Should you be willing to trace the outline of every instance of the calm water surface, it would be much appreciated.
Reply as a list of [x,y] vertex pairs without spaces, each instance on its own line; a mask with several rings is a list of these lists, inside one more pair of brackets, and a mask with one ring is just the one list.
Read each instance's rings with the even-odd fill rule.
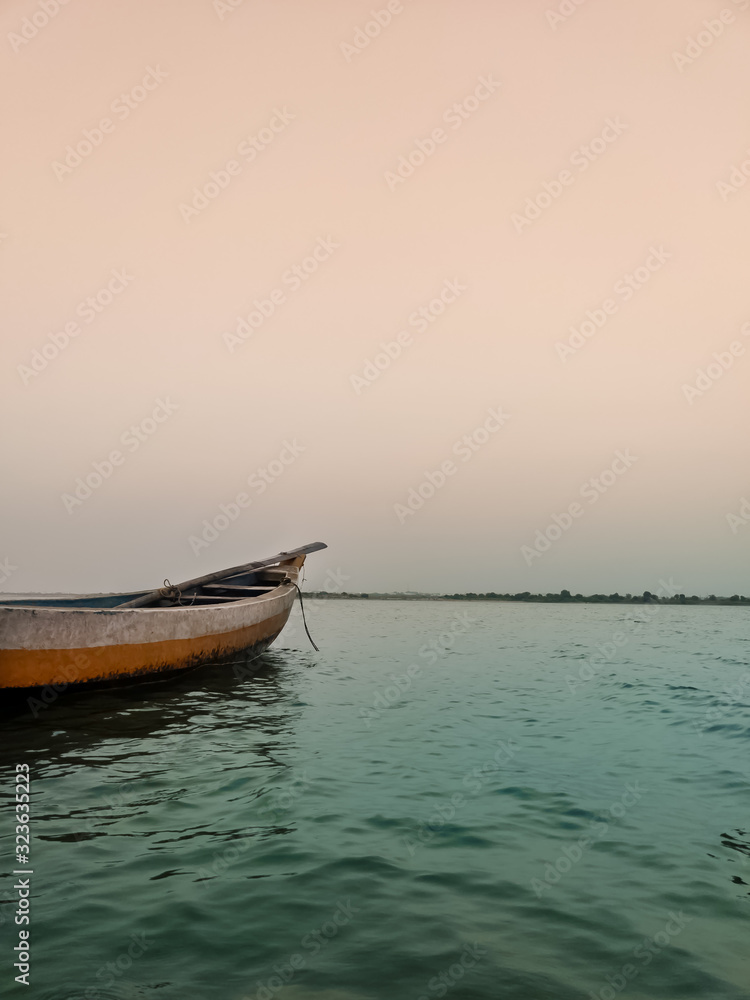
[[[748,1000],[750,994],[750,621],[746,609],[536,605],[472,603],[330,601],[312,607],[308,617],[321,654],[306,648],[296,621],[253,678],[224,667],[200,669],[175,681],[104,694],[65,693],[38,714],[4,722],[3,774],[18,760],[30,763],[33,783],[32,987],[26,995],[12,980],[8,955],[17,938],[5,894],[1,992],[47,1000],[150,998],[154,1000],[352,1000],[453,997],[457,1000],[582,1000],[588,998]],[[3,859],[12,854],[6,822]]]

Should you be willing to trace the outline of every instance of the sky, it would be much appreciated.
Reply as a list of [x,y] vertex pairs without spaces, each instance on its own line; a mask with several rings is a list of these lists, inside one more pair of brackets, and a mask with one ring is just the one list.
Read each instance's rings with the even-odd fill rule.
[[411,0],[179,0],[111,2],[8,0],[0,11],[5,146],[0,221],[3,294],[0,390],[4,410],[0,587],[7,592],[104,592],[160,586],[322,539],[330,548],[308,559],[307,587],[357,591],[638,593],[665,584],[687,594],[750,594],[750,478],[748,471],[750,136],[745,104],[750,80],[750,0]]

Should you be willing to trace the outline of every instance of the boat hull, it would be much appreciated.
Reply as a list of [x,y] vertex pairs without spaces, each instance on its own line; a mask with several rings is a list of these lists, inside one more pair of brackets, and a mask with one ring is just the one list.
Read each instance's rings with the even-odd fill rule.
[[[281,632],[290,614],[296,594],[293,583],[277,587],[267,595],[213,607],[144,608],[129,609],[105,608],[0,607],[0,688],[21,689],[99,683],[178,671],[213,661],[242,657],[245,661],[261,654]],[[285,566],[291,581],[296,582],[298,566]]]

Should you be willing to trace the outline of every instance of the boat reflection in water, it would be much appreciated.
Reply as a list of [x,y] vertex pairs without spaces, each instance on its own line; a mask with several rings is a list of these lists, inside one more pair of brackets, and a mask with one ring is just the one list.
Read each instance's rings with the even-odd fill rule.
[[[228,843],[240,837],[286,833],[280,795],[295,795],[301,780],[283,759],[296,751],[295,724],[302,710],[297,691],[298,673],[311,665],[308,652],[266,652],[263,657],[203,665],[160,680],[92,689],[73,685],[48,703],[17,699],[11,715],[6,709],[0,765],[12,771],[15,760],[29,761],[34,795],[35,840],[42,842],[80,842],[108,837],[107,846],[137,836],[138,819],[169,804],[193,802],[204,812],[207,798],[226,781],[238,780],[248,804],[243,816],[253,826],[203,832],[207,839]],[[189,823],[175,835],[188,840],[198,832]]]

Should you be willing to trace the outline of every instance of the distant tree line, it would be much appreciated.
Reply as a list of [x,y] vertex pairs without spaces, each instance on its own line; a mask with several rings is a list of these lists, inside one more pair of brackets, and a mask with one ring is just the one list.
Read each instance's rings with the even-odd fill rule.
[[574,594],[564,589],[559,593],[533,594],[529,591],[512,594],[467,592],[441,595],[410,593],[344,593],[310,592],[309,596],[316,598],[345,599],[435,600],[493,600],[511,602],[550,603],[609,603],[636,604],[653,603],[679,605],[696,604],[719,605],[750,604],[750,597],[735,594],[730,597],[719,597],[712,595],[701,597],[694,595],[677,594],[671,597],[661,597],[646,590],[640,595],[614,593],[609,595],[599,594],[588,595]]
[[675,604],[750,603],[750,598],[743,595],[734,595],[728,598],[711,595],[707,597],[701,597],[694,595],[677,594],[671,597],[661,597],[646,590],[640,595],[633,595],[629,593],[622,595],[616,592],[608,595],[602,594],[585,595],[579,594],[572,595],[569,590],[563,590],[559,593],[535,594],[528,592],[512,594],[499,594],[492,592],[484,594],[469,593],[449,595],[451,599],[475,599],[551,603],[630,603],[637,604],[648,603]]

